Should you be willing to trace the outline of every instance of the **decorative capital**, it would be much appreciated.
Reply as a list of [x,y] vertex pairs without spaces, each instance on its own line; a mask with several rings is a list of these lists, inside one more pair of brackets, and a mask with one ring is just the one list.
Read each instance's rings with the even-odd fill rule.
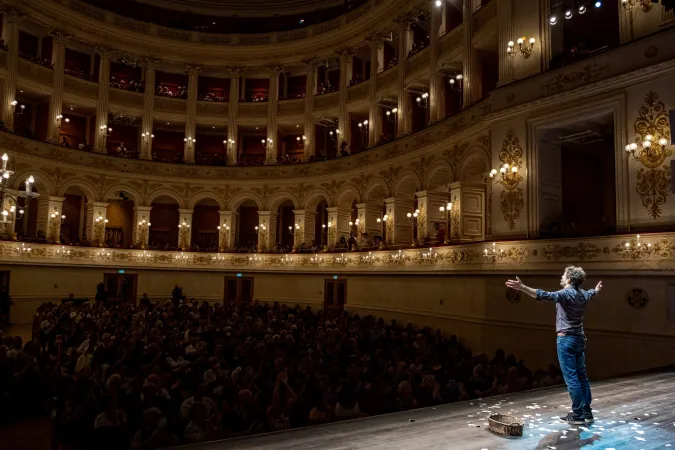
[[266,68],[271,78],[272,77],[278,77],[280,74],[284,72],[284,67],[280,65],[277,65],[273,66],[266,66]]
[[97,46],[96,49],[96,53],[102,58],[110,59],[110,58],[112,54],[112,49],[106,46]]
[[22,11],[14,6],[3,4],[0,8],[0,10],[8,23],[17,23],[24,14]]
[[229,68],[230,72],[230,77],[238,79],[242,77],[244,73],[244,69],[241,67],[231,67]]
[[188,76],[198,76],[201,72],[203,68],[201,65],[186,65],[185,72]]
[[50,33],[50,34],[53,38],[55,43],[58,44],[64,45],[71,36],[59,29],[53,29]]
[[372,36],[367,39],[367,43],[370,49],[378,49],[378,50],[382,48],[384,43],[384,38],[378,35],[373,35],[375,36]]
[[159,65],[160,61],[160,60],[147,57],[145,57],[141,59],[141,66],[147,69],[154,70],[156,70]]

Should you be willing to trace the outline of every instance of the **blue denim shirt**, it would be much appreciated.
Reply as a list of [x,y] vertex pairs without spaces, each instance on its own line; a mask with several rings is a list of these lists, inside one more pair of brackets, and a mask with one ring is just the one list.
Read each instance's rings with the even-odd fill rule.
[[585,290],[570,287],[554,292],[549,292],[538,289],[536,291],[536,299],[540,301],[551,301],[556,303],[556,331],[570,334],[583,335],[583,318],[587,302],[597,294],[596,289]]

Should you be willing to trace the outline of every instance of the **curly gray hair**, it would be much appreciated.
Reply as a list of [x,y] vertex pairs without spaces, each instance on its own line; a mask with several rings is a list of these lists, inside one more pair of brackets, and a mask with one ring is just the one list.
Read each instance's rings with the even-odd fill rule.
[[584,270],[580,267],[573,266],[569,266],[565,268],[564,277],[568,280],[570,284],[576,288],[580,287],[586,278],[586,274]]

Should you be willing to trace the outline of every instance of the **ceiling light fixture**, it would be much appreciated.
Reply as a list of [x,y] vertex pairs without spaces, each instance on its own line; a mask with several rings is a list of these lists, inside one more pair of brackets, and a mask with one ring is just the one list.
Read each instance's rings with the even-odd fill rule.
[[587,11],[587,9],[585,5],[580,5],[578,9],[578,13],[582,15]]
[[602,7],[602,2],[601,0],[597,0],[594,5],[597,9],[598,8]]
[[558,20],[556,16],[555,15],[551,15],[549,19],[550,24],[553,25],[557,24]]
[[571,19],[573,17],[573,13],[571,9],[567,9],[569,10],[566,10],[564,15],[566,19]]
[[436,0],[436,2],[435,2],[437,7],[441,7],[442,5],[442,1],[440,0]]

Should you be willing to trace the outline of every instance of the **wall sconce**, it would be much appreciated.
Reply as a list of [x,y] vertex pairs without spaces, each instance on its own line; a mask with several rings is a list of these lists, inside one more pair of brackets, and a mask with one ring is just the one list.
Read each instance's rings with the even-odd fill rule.
[[110,136],[113,130],[113,129],[109,127],[106,125],[101,125],[99,128],[100,132],[106,136],[106,137]]
[[188,229],[190,228],[190,224],[187,223],[185,219],[183,219],[182,224],[181,222],[178,226],[180,230],[180,228],[184,228]]
[[417,225],[417,220],[419,216],[421,210],[417,209],[415,211],[411,213],[407,213],[407,217],[411,224],[411,245],[414,247],[418,246],[417,245],[414,235],[415,235],[415,229]]
[[15,100],[11,102],[12,109],[14,114],[17,115],[22,115],[25,110],[26,106],[23,104],[17,104],[19,103]]
[[141,136],[144,142],[146,142],[146,143],[155,138],[154,134],[148,133],[150,132],[146,133],[145,132],[141,134]]
[[304,148],[308,143],[306,135],[302,135],[302,137],[299,137],[301,136],[296,137],[296,141]]
[[262,139],[261,142],[262,143],[265,150],[269,151],[273,149],[274,141],[270,138],[266,138],[268,139]]
[[[506,162],[497,172],[497,169],[492,169],[489,174],[490,178],[494,179],[496,183],[505,185],[506,186],[516,186],[522,178],[518,173],[518,167],[515,165],[510,165]],[[500,174],[498,178],[497,176],[498,172]]]
[[364,122],[360,122],[356,125],[358,125],[360,131],[367,134],[369,131],[369,126],[368,128],[369,121],[367,120],[362,121]]
[[351,221],[349,222],[349,226],[350,228],[355,226],[359,227],[358,226],[360,223],[360,219],[357,218],[355,221]]
[[428,104],[429,94],[427,93],[423,93],[422,95],[417,97],[416,100],[417,105],[423,108],[428,108]]
[[635,143],[628,144],[625,148],[626,152],[637,161],[642,162],[656,161],[660,159],[665,151],[668,140],[665,138],[660,138],[657,145],[654,141],[654,137],[651,135],[646,135],[642,144],[642,148],[638,150],[638,145]]
[[223,140],[223,143],[226,147],[227,151],[232,151],[236,148],[235,145],[236,144],[235,140],[231,139],[225,139],[227,140]]
[[196,139],[190,138],[192,137],[188,137],[183,139],[186,144],[186,148],[188,149],[192,149],[194,144],[196,143]]
[[440,206],[439,211],[445,215],[445,244],[450,244],[450,218],[452,211],[452,206],[453,206],[452,202],[448,202],[445,206]]
[[260,224],[260,226],[255,226],[255,228],[256,234],[260,234],[262,232],[266,231],[267,229],[265,225],[264,224]]
[[509,41],[507,45],[507,53],[510,57],[514,58],[519,52],[524,58],[528,58],[531,54],[534,47],[535,42],[536,42],[535,38],[530,38],[528,42],[530,44],[526,44],[527,37],[524,36],[517,39],[518,48],[515,48],[515,45],[513,41]]
[[388,119],[393,122],[396,122],[397,120],[396,115],[398,111],[398,108],[394,108],[390,110],[387,110],[385,114],[387,118]]
[[501,249],[497,251],[495,243],[493,241],[492,246],[484,249],[484,257],[485,261],[490,263],[494,263],[501,259],[504,255],[504,251],[505,250]]
[[332,140],[336,140],[339,138],[340,134],[340,130],[338,129],[336,129],[334,133],[331,129],[331,131],[329,131],[329,136]]
[[463,75],[461,74],[457,74],[457,75],[450,77],[448,81],[451,87],[451,88],[456,90],[461,91],[463,86]]
[[651,10],[653,5],[659,2],[652,0],[622,0],[621,2],[623,7],[629,12],[634,6],[639,5],[643,12],[647,12]]
[[297,222],[294,226],[288,226],[289,234],[291,235],[295,235],[295,230],[300,230],[300,226]]
[[61,128],[63,123],[63,122],[67,123],[71,122],[69,118],[65,118],[64,120],[64,116],[61,114],[60,114],[56,116],[56,122],[57,128]]

